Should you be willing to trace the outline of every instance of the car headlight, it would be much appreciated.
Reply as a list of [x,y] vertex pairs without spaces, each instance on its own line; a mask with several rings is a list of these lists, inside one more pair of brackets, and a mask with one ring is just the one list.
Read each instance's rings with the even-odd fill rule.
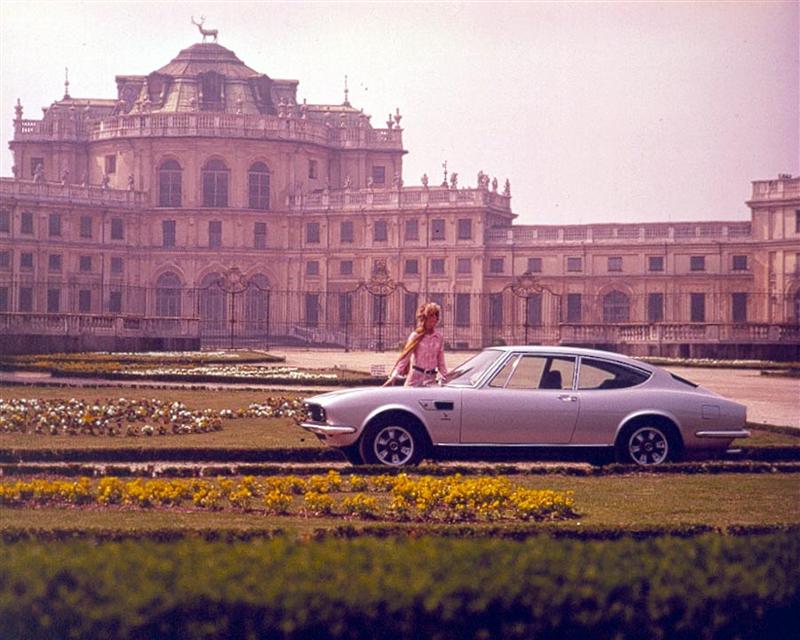
[[326,422],[326,412],[324,407],[318,404],[306,403],[305,408],[308,419],[313,422],[324,423]]

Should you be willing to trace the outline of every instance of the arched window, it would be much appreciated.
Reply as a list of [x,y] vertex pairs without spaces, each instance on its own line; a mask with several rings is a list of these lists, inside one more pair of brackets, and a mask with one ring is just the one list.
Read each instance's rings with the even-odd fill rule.
[[218,334],[224,331],[227,318],[226,294],[220,285],[221,278],[219,273],[210,273],[205,276],[199,285],[199,306],[198,313],[204,334]]
[[248,174],[248,186],[249,208],[254,209],[266,210],[269,209],[270,197],[270,175],[267,166],[261,162],[256,162],[250,168]]
[[182,201],[182,171],[178,162],[174,160],[167,160],[159,167],[159,191],[158,202],[160,207],[181,207]]
[[226,165],[220,160],[215,159],[208,162],[202,170],[203,198],[203,207],[228,207],[228,193],[229,171]]
[[262,274],[256,274],[249,279],[248,283],[248,287],[245,292],[245,307],[244,311],[245,319],[245,330],[248,335],[262,334],[268,329],[268,321],[270,301],[270,286],[268,278]]
[[156,311],[155,315],[158,317],[181,317],[181,282],[178,276],[171,272],[163,273],[157,280],[156,285]]
[[607,294],[603,297],[603,321],[607,323],[618,323],[629,322],[630,318],[630,306],[628,296],[622,292],[614,290]]

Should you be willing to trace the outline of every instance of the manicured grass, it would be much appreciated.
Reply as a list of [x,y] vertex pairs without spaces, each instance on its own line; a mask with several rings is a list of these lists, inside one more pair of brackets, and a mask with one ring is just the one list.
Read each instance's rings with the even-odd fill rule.
[[[740,474],[655,476],[640,475],[590,477],[554,476],[515,476],[512,482],[530,488],[574,491],[576,510],[581,514],[577,520],[538,524],[512,522],[469,525],[477,531],[524,527],[539,530],[622,529],[702,525],[722,529],[739,526],[800,524],[800,476],[793,474]],[[351,525],[357,529],[374,527],[380,521],[350,520],[339,517],[268,516],[259,512],[245,513],[234,511],[210,512],[206,511],[104,508],[48,508],[0,508],[0,529],[42,529],[65,528],[77,531],[108,530],[139,532],[154,530],[279,530],[297,535],[306,535],[321,529],[331,531],[342,525]],[[402,529],[420,527],[419,523],[391,524]],[[434,529],[447,530],[447,525],[439,525]]]

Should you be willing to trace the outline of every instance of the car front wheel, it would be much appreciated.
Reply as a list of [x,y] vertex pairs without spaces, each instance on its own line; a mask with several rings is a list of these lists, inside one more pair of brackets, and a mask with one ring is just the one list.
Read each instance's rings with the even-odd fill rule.
[[361,441],[360,450],[362,459],[368,464],[381,464],[389,466],[417,465],[425,455],[425,441],[418,427],[403,419],[385,419],[377,422],[369,427]]
[[668,431],[660,425],[639,425],[626,429],[620,437],[617,443],[617,457],[620,462],[631,462],[643,466],[651,466],[660,464],[674,459],[676,446]]

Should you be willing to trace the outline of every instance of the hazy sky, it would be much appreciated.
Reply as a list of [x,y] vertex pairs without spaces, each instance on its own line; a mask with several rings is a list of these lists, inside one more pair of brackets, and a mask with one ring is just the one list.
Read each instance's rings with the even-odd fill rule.
[[799,2],[455,3],[77,2],[0,1],[0,175],[10,176],[11,158],[7,150],[16,99],[20,97],[27,118],[41,118],[40,108],[63,96],[64,66],[68,66],[72,97],[115,98],[117,74],[146,74],[159,68],[201,38],[189,17],[205,14],[207,28],[219,29],[219,43],[235,52],[245,64],[272,77],[299,79],[298,97],[313,103],[340,103],[343,99],[343,76],[349,75],[350,103],[372,115],[373,126],[383,126],[389,112],[400,107],[406,150],[404,177],[407,185],[417,184],[424,171],[438,184],[445,159],[463,186],[474,186],[478,169],[512,183],[513,209],[524,223],[566,224],[611,221],[745,219],[751,180],[774,178],[779,173],[799,173]]

